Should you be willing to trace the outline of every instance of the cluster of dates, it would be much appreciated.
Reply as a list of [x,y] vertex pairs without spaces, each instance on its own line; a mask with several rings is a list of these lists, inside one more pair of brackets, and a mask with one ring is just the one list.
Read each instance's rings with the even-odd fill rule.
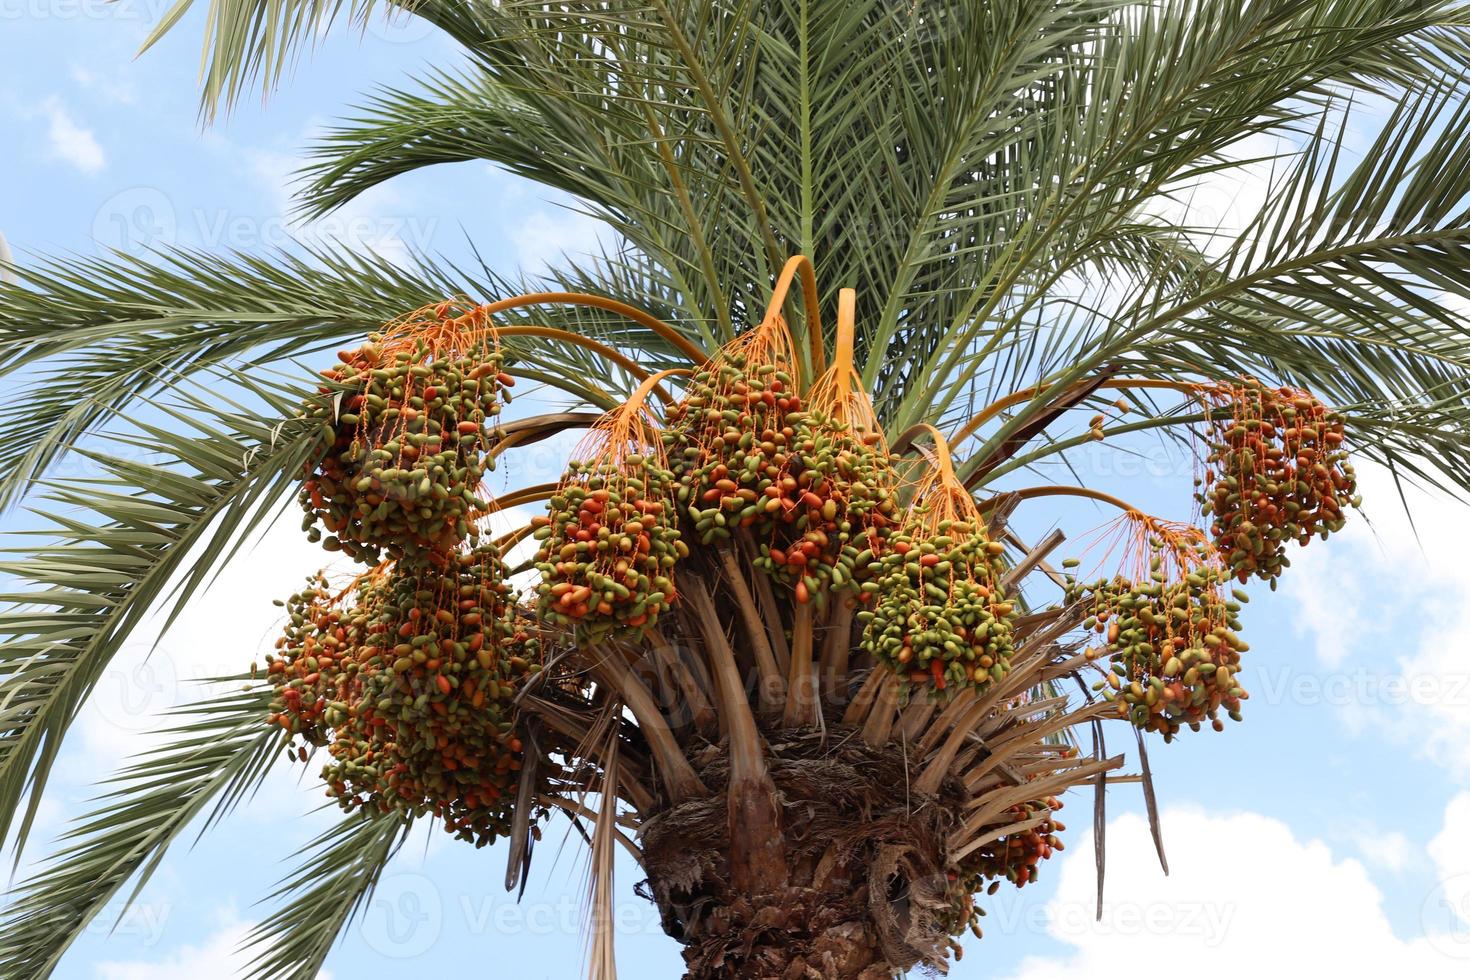
[[737,528],[749,528],[760,548],[755,563],[777,582],[790,588],[797,603],[822,602],[831,591],[854,588],[859,554],[877,544],[896,522],[899,508],[890,461],[876,429],[864,431],[830,411],[807,405],[792,388],[792,374],[781,365],[753,359],[740,349],[728,351],[694,375],[684,398],[669,411],[665,440],[680,480],[678,499],[685,508],[701,545],[727,540]]
[[678,596],[671,572],[676,561],[689,553],[679,529],[673,502],[674,475],[655,456],[632,452],[620,459],[607,458],[573,462],[551,502],[548,515],[537,518],[535,536],[542,542],[535,563],[541,575],[537,587],[540,616],[555,624],[574,627],[580,643],[594,643],[616,630],[654,625]]
[[1037,879],[1041,862],[1049,859],[1056,853],[1064,849],[1064,845],[1057,835],[1065,830],[1065,825],[1054,817],[1063,804],[1056,796],[1023,803],[1010,807],[1000,822],[1007,825],[1037,821],[1031,827],[1004,836],[974,851],[968,867],[980,880],[1007,880],[1019,888]]
[[678,501],[688,512],[700,545],[728,540],[736,528],[752,526],[761,519],[770,520],[782,505],[765,491],[782,475],[784,462],[798,436],[788,415],[802,412],[803,404],[789,373],[772,364],[751,364],[740,354],[730,354],[696,371],[683,398],[667,412],[664,438],[679,478]]
[[454,553],[444,567],[399,565],[370,572],[344,593],[334,594],[321,576],[287,602],[289,624],[267,664],[267,676],[276,688],[272,720],[309,745],[324,746],[332,759],[322,772],[330,795],[345,809],[370,808],[439,817],[449,832],[482,846],[508,831],[523,746],[516,734],[512,704],[518,687],[539,669],[539,644],[531,627],[516,615],[499,557],[487,547]]
[[1204,514],[1210,518],[1214,542],[1240,583],[1255,576],[1274,584],[1289,563],[1285,546],[1294,541],[1304,546],[1316,536],[1326,537],[1344,527],[1346,507],[1359,507],[1354,470],[1345,448],[1345,420],[1307,392],[1286,387],[1272,388],[1254,380],[1216,391],[1215,396],[1229,405],[1229,418],[1215,422],[1210,429],[1207,469],[1196,496]]
[[835,590],[851,589],[856,583],[861,552],[880,546],[896,522],[899,509],[889,459],[878,447],[878,433],[858,434],[852,426],[813,410],[792,419],[796,434],[791,453],[781,458],[762,494],[773,525],[755,562],[778,582],[791,586],[799,603]]
[[861,643],[880,662],[911,682],[942,693],[953,687],[984,688],[1005,678],[1014,649],[1013,626],[1017,606],[1002,595],[999,585],[1003,545],[988,538],[977,521],[941,520],[932,535],[898,531],[888,539],[885,553],[873,562],[870,581],[864,585],[864,594],[877,596],[875,608],[858,613],[865,626]]
[[[1095,633],[1098,641],[1088,649],[1088,657],[1106,657],[1110,669],[1093,688],[1117,703],[1119,714],[1141,729],[1160,732],[1169,741],[1185,726],[1197,731],[1207,720],[1217,732],[1223,728],[1220,712],[1237,721],[1241,719],[1241,702],[1248,697],[1237,676],[1241,655],[1249,646],[1238,636],[1240,605],[1247,597],[1237,590],[1227,597],[1228,569],[1210,555],[1205,544],[1182,556],[1173,546],[1153,538],[1149,575],[1143,580],[1122,576],[1082,584],[1069,575],[1067,594],[1069,601],[1085,603],[1089,616],[1084,626]],[[1168,567],[1181,557],[1185,559],[1179,569]]]
[[491,455],[494,421],[510,387],[493,334],[476,327],[475,312],[452,318],[449,303],[414,314],[353,350],[340,352],[338,365],[323,372],[322,396],[302,408],[330,434],[324,452],[310,465],[300,493],[309,538],[374,567],[337,591],[321,573],[284,603],[288,622],[267,662],[266,676],[274,691],[268,721],[291,733],[294,754],[307,761],[310,747],[323,748],[330,758],[322,773],[330,795],[346,810],[370,809],[436,817],[454,835],[483,846],[509,831],[524,747],[516,732],[514,701],[518,688],[541,667],[539,632],[515,606],[499,550],[480,539],[476,520],[488,507],[477,495]]
[[331,444],[304,481],[299,500],[306,512],[302,527],[314,541],[326,530],[325,546],[372,564],[385,555],[412,560],[448,552],[469,534],[473,515],[485,506],[476,495],[485,473],[492,426],[513,379],[502,372],[496,345],[484,340],[454,354],[432,350],[424,340],[388,346],[380,337],[339,356],[340,364],[323,372],[323,394],[336,394],[334,401],[310,404],[305,412],[330,431]]

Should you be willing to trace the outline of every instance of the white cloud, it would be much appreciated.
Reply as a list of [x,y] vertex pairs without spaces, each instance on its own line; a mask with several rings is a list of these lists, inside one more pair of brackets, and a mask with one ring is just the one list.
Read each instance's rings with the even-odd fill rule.
[[1339,829],[1330,835],[1336,839],[1342,839],[1351,845],[1366,865],[1392,872],[1403,872],[1420,856],[1407,836],[1401,832],[1386,830],[1368,821],[1360,821]]
[[77,124],[59,99],[53,97],[42,103],[41,110],[48,123],[47,141],[51,155],[64,161],[86,174],[96,174],[106,166],[106,156],[91,130]]
[[73,62],[70,67],[70,75],[73,81],[98,101],[109,104],[122,105],[133,105],[137,100],[137,94],[131,78],[123,70],[105,76],[94,68]]
[[[163,953],[156,960],[104,961],[97,964],[93,975],[96,980],[199,980],[203,978],[222,980],[245,975],[253,957],[249,950],[242,951],[241,945],[254,927],[229,916],[219,929],[197,944],[186,944]],[[316,980],[331,980],[330,972],[320,971]]]
[[[1186,964],[1193,980],[1234,980],[1239,977],[1413,975],[1419,980],[1463,978],[1470,946],[1458,925],[1418,938],[1398,938],[1384,913],[1382,896],[1359,861],[1337,859],[1322,841],[1300,841],[1284,823],[1252,812],[1213,817],[1195,808],[1166,809],[1163,818],[1172,874],[1166,878],[1156,864],[1144,819],[1130,814],[1109,823],[1106,892],[1102,921],[1094,921],[1095,876],[1089,835],[1063,857],[1056,897],[1046,907],[1045,932],[1071,949],[1057,957],[1028,957],[1010,980],[1123,980],[1169,972],[1171,964]],[[1005,912],[1022,907],[1018,899],[987,916],[987,929],[1026,927]],[[1442,872],[1466,870],[1456,853]]]
[[99,980],[197,980],[202,977],[227,978],[242,975],[250,960],[239,952],[240,945],[249,933],[249,925],[232,921],[197,945],[183,945],[165,953],[159,959],[144,961],[104,961],[97,964],[94,975]]
[[[1253,134],[1225,148],[1220,157],[1234,164],[1164,186],[1163,190],[1141,202],[1137,217],[1160,227],[1183,229],[1190,241],[1206,255],[1220,256],[1242,235],[1270,200],[1274,169],[1270,158],[1292,151],[1288,141],[1268,134]],[[1123,310],[1142,299],[1144,291],[1137,281],[1125,276],[1100,276],[1094,269],[1082,268],[1066,273],[1056,284],[1057,293],[1075,297],[1083,306],[1101,310]],[[1277,162],[1274,170],[1278,175],[1282,165]]]
[[599,241],[611,241],[614,236],[604,223],[584,213],[567,208],[549,207],[545,209],[532,212],[510,235],[519,253],[519,265],[525,272],[533,273],[542,270],[567,254],[575,258],[599,251]]
[[1359,484],[1365,500],[1364,514],[1350,515],[1348,526],[1331,540],[1291,551],[1292,569],[1283,579],[1284,592],[1299,615],[1295,621],[1316,648],[1317,658],[1347,696],[1335,700],[1341,718],[1353,731],[1376,730],[1405,741],[1417,752],[1464,778],[1470,778],[1470,665],[1464,654],[1470,647],[1470,628],[1457,613],[1470,603],[1470,569],[1462,559],[1470,545],[1470,506],[1445,494],[1405,486],[1404,491],[1410,510],[1407,514],[1392,479],[1385,469],[1372,464],[1359,466]]
[[1407,868],[1413,860],[1414,854],[1413,845],[1405,834],[1395,831],[1378,831],[1355,841],[1362,859],[1368,863],[1392,871],[1401,871]]
[[1451,801],[1447,808],[1442,831],[1428,844],[1428,852],[1436,868],[1440,882],[1440,894],[1434,898],[1443,898],[1445,904],[1440,908],[1431,907],[1428,912],[1454,912],[1465,924],[1470,925],[1470,793],[1461,793]]
[[1444,292],[1438,298],[1438,302],[1451,312],[1462,316],[1470,321],[1470,298],[1458,293]]
[[1403,871],[1413,859],[1413,846],[1408,838],[1395,830],[1371,830],[1351,840],[1363,861],[1387,871]]

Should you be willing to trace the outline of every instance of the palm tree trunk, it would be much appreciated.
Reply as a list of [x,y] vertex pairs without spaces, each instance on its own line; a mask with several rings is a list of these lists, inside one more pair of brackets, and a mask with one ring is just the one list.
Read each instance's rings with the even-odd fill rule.
[[[875,752],[851,729],[839,725],[826,733],[807,730],[770,733],[767,764],[779,813],[777,841],[768,840],[770,823],[755,824],[737,819],[728,796],[734,785],[728,753],[715,746],[694,754],[694,767],[712,795],[673,806],[647,819],[640,831],[648,892],[660,908],[664,929],[685,946],[686,980],[884,980],[921,963],[942,963],[949,946],[943,921],[950,899],[945,867],[945,840],[959,813],[960,787],[946,784],[935,796],[921,797],[907,789],[902,751],[892,743]],[[754,850],[784,851],[785,861],[776,873],[752,882],[730,857]]]
[[733,910],[743,905],[741,898],[725,906],[714,906],[696,934],[695,942],[685,947],[686,980],[890,980],[900,968],[888,963],[877,935],[862,907],[866,891],[860,888],[847,896],[823,896],[828,901],[795,905],[767,905],[759,909],[759,927],[734,930],[728,928]]

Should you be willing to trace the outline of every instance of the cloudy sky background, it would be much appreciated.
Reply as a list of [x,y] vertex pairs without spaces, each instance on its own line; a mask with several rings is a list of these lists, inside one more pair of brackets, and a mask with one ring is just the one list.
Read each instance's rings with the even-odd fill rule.
[[[1470,640],[1467,512],[1458,503],[1410,488],[1412,524],[1387,473],[1363,471],[1366,519],[1297,556],[1280,592],[1261,590],[1244,614],[1252,649],[1244,677],[1251,693],[1246,723],[1152,747],[1172,875],[1164,877],[1154,857],[1136,787],[1109,793],[1107,902],[1095,919],[1090,795],[1067,798],[1067,849],[1032,886],[991,898],[986,939],[970,942],[952,977],[1110,980],[1183,965],[1202,980],[1305,970],[1354,976],[1409,970],[1423,980],[1465,976],[1470,957]],[[415,24],[331,35],[266,108],[249,101],[215,128],[197,125],[198,14],[141,60],[133,56],[164,0],[0,0],[0,227],[18,256],[176,245],[257,251],[299,239],[341,242],[397,258],[416,248],[465,258],[470,239],[497,269],[533,269],[591,244],[596,225],[532,186],[478,164],[407,175],[310,227],[291,223],[288,182],[310,137],[370,87],[453,59],[451,45]],[[402,851],[368,910],[328,962],[336,978],[456,970],[556,979],[580,974],[583,866],[563,824],[551,827],[525,900],[518,906],[502,891],[503,849],[476,850],[424,833]],[[254,801],[194,847],[178,846],[126,916],[100,919],[57,970],[66,980],[161,980],[226,977],[244,960],[238,950],[290,854],[332,823],[314,779],[283,767]],[[288,517],[251,546],[161,639],[140,633],[118,659],[78,724],[46,800],[27,862],[37,857],[124,757],[148,745],[159,712],[193,697],[192,680],[240,668],[265,650],[279,622],[270,600],[287,594],[323,560]],[[1168,517],[1188,517],[1190,461],[1148,442],[1127,448],[1091,447],[1074,461],[1085,481]],[[618,868],[619,962],[627,977],[678,977],[678,948],[661,935],[653,908],[632,894],[636,868]],[[1191,224],[1238,223],[1266,192],[1249,178],[1200,188],[1177,206]],[[1025,505],[1018,527],[1033,539],[1057,524],[1080,532],[1111,517],[1082,503]],[[496,476],[504,488],[554,479],[565,445],[544,446]]]

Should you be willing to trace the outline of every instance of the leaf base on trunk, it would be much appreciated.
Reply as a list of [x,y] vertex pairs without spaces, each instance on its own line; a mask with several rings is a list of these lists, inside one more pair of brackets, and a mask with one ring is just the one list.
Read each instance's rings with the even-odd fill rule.
[[693,764],[713,795],[662,811],[645,822],[640,834],[648,878],[643,892],[659,906],[665,931],[684,944],[688,980],[883,980],[921,963],[943,973],[951,944],[943,925],[949,905],[945,842],[960,813],[965,794],[949,783],[931,798],[910,789],[911,762],[897,743],[871,750],[854,730],[835,728],[824,733],[806,730],[784,733],[769,746],[768,765],[776,790],[787,861],[784,881],[760,894],[744,894],[732,886],[728,856],[745,827],[731,824],[727,760],[719,745],[693,752]]

